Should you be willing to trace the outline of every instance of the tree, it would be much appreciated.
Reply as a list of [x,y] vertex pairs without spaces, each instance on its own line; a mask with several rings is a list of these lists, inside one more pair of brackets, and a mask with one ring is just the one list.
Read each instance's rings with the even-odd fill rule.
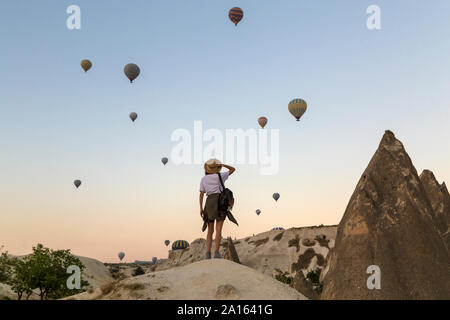
[[18,300],[22,299],[24,294],[27,301],[33,292],[30,285],[30,281],[31,275],[30,268],[30,264],[21,259],[17,258],[10,259],[10,264],[14,271],[12,276],[7,282],[11,287],[11,289],[18,295]]
[[[12,272],[12,268],[10,263],[10,259],[7,252],[3,252],[0,256],[0,283],[7,283],[11,276]],[[1,246],[0,249],[2,248]]]
[[49,294],[48,293],[48,298],[56,299],[80,293],[85,291],[85,287],[89,286],[89,282],[81,279],[80,284],[80,289],[69,289],[67,286],[67,280],[69,275],[67,272],[69,266],[78,266],[81,272],[85,269],[85,267],[80,259],[70,253],[70,250],[58,250],[56,251],[51,251],[52,255],[51,264],[54,271],[55,277],[51,284],[51,290]]
[[85,268],[81,261],[70,253],[70,250],[57,250],[55,251],[48,248],[44,248],[42,244],[39,244],[35,247],[33,247],[33,253],[27,257],[27,261],[30,265],[31,278],[30,283],[31,287],[38,289],[41,300],[52,299],[56,299],[79,293],[84,291],[83,288],[89,284],[87,281],[82,280],[80,289],[68,289],[66,281],[68,277],[67,270],[69,266],[74,265],[78,266],[81,271]]
[[81,272],[85,268],[81,261],[70,253],[70,250],[53,250],[46,248],[41,243],[33,248],[33,253],[22,259],[18,258],[10,259],[9,264],[13,270],[13,276],[9,279],[8,283],[17,294],[20,300],[25,295],[27,300],[34,290],[38,290],[41,300],[53,299],[57,299],[79,293],[84,291],[84,287],[90,284],[87,281],[81,280],[80,289],[69,289],[67,286],[67,280],[70,275],[67,272],[68,267],[73,265],[78,266]]
[[21,300],[25,293],[27,300],[32,293],[32,291],[28,285],[27,277],[29,277],[29,272],[27,272],[27,266],[24,261],[17,258],[13,258],[9,257],[8,252],[3,252],[0,257],[0,283],[4,283],[11,286],[12,290],[18,294],[18,300]]

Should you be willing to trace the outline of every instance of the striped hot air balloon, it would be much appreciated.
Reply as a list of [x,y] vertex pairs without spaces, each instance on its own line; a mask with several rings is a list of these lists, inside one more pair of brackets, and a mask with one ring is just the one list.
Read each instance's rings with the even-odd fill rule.
[[189,243],[187,241],[183,240],[177,240],[172,243],[172,250],[183,250],[189,247]]
[[307,109],[307,103],[302,99],[294,99],[289,103],[288,108],[290,113],[299,121]]
[[242,9],[238,7],[233,7],[235,8],[230,9],[229,14],[229,18],[237,27],[237,25],[242,19],[244,14]]

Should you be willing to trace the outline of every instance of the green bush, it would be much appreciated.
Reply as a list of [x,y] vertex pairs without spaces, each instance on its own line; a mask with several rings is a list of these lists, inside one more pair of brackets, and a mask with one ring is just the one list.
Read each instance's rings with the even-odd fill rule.
[[320,284],[320,279],[321,269],[319,268],[317,269],[316,269],[307,273],[306,278],[308,280],[313,283],[314,287],[314,290],[318,292],[319,293],[323,292],[322,291],[323,286],[321,282]]
[[283,283],[291,286],[293,282],[293,277],[287,276],[284,274],[279,274],[275,276],[275,279]]

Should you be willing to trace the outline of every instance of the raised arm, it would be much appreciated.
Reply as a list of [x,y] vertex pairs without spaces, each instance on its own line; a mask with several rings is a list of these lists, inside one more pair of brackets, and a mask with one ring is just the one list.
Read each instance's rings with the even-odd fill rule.
[[235,172],[235,168],[231,166],[224,164],[222,164],[222,166],[229,170],[229,175],[233,174]]

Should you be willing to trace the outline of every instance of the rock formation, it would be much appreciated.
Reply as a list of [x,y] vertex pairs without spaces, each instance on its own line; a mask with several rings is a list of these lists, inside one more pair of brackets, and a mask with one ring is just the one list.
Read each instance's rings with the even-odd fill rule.
[[435,224],[437,228],[441,234],[448,248],[450,249],[450,196],[445,184],[440,185],[432,172],[428,170],[424,170],[420,176],[420,179],[423,185],[425,192],[433,210],[433,217]]
[[[293,228],[283,231],[276,231],[272,230],[258,234],[252,237],[248,237],[233,241],[233,245],[236,251],[240,263],[272,277],[279,275],[284,275],[289,277],[293,277],[301,270],[305,277],[309,271],[320,269],[324,266],[325,260],[329,251],[334,245],[334,240],[336,236],[337,226],[322,226],[320,227],[311,227]],[[169,259],[156,265],[149,270],[153,271],[160,271],[192,263],[203,260],[206,250],[206,240],[200,238],[190,243],[190,246],[186,250],[169,251]],[[223,239],[220,249],[220,252],[223,257],[228,257],[228,240]]]
[[231,237],[228,237],[227,240],[227,249],[226,253],[224,257],[226,259],[240,264],[240,261]]
[[85,280],[89,282],[89,288],[97,288],[102,286],[112,281],[113,279],[110,273],[108,268],[101,262],[95,259],[89,258],[87,257],[77,256],[81,261],[85,267],[83,271],[82,275]]
[[309,299],[314,300],[319,300],[320,296],[318,292],[314,290],[313,285],[313,284],[306,279],[302,272],[298,273],[297,273],[293,279],[293,282],[292,287],[305,296]]
[[[401,142],[397,140],[392,132],[386,131],[379,147],[357,185],[339,225],[334,248],[330,252],[327,265],[323,273],[324,279],[322,299],[450,299],[450,253],[435,225],[433,208],[422,183],[412,163]],[[368,289],[367,280],[371,275],[367,273],[367,268],[373,265],[379,266],[381,273],[381,289]]]
[[111,283],[90,293],[86,292],[68,298],[64,300],[89,300],[93,299],[104,300],[127,300],[131,299],[148,300],[214,300],[218,299],[231,300],[307,300],[304,296],[294,289],[266,275],[245,266],[223,259],[211,259],[189,264],[185,266],[138,276]]

